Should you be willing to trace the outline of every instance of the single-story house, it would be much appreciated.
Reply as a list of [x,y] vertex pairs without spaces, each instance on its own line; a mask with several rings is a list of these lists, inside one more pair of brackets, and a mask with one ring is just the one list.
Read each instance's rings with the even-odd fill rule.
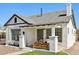
[[[40,15],[28,16],[23,16],[14,14],[5,24],[4,26],[6,27],[6,45],[10,45],[14,43],[15,41],[17,46],[18,45],[23,48],[26,47],[28,47],[33,46],[33,45],[35,42],[40,40],[47,41],[47,43],[51,44],[50,43],[50,36],[53,37],[58,36],[58,42],[60,42],[65,49],[70,49],[68,48],[72,47],[75,42],[76,38],[76,26],[75,22],[74,13],[71,7],[71,4],[67,4],[67,9],[62,11],[51,12],[43,14],[42,15],[42,11],[41,9],[41,13]],[[54,45],[49,45],[52,46]]]
[[1,45],[5,44],[6,34],[5,29],[6,28],[2,27],[0,29],[0,45]]
[[76,41],[79,41],[79,29],[77,27],[76,34]]

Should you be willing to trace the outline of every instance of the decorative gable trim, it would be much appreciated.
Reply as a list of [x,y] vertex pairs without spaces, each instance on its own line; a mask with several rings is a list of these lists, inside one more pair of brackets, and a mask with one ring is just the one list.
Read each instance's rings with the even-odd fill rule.
[[[4,26],[11,25],[23,24],[26,24],[31,25],[33,24],[29,23],[17,15],[15,13],[4,25]],[[25,23],[21,23],[13,24],[8,24],[14,16],[18,17],[18,18],[24,22]]]

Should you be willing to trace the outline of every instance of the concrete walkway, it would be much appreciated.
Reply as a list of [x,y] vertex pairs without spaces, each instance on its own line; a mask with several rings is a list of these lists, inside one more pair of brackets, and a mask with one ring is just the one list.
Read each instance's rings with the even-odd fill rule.
[[6,45],[0,45],[0,55],[5,55],[6,54],[16,52],[21,50],[18,48],[5,46]]
[[73,47],[71,47],[70,49],[64,50],[71,55],[79,55],[79,42],[76,42]]
[[23,49],[19,50],[21,51],[17,51],[12,53],[4,54],[7,55],[19,55],[26,52],[31,52],[32,50],[32,48],[25,47],[27,48]]
[[31,52],[27,50],[22,50],[20,51],[19,51],[11,53],[5,54],[6,55],[19,55],[26,52]]

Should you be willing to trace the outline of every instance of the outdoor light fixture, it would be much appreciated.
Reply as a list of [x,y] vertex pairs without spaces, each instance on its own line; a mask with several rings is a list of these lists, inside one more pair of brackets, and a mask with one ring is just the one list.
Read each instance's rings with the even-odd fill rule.
[[59,28],[61,28],[61,26],[56,26]]
[[61,28],[61,26],[59,25],[54,25],[56,26],[54,27]]

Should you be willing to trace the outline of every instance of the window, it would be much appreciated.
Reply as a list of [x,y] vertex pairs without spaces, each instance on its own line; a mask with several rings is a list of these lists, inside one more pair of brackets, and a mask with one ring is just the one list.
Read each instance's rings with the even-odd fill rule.
[[55,28],[55,36],[58,36],[58,42],[62,42],[62,28]]
[[14,23],[17,23],[17,18],[15,16]]
[[38,42],[39,40],[43,40],[43,29],[37,29],[37,38]]
[[49,36],[51,36],[51,29],[46,29],[46,39],[49,39]]
[[19,41],[20,29],[13,29],[11,30],[12,34],[12,40]]

